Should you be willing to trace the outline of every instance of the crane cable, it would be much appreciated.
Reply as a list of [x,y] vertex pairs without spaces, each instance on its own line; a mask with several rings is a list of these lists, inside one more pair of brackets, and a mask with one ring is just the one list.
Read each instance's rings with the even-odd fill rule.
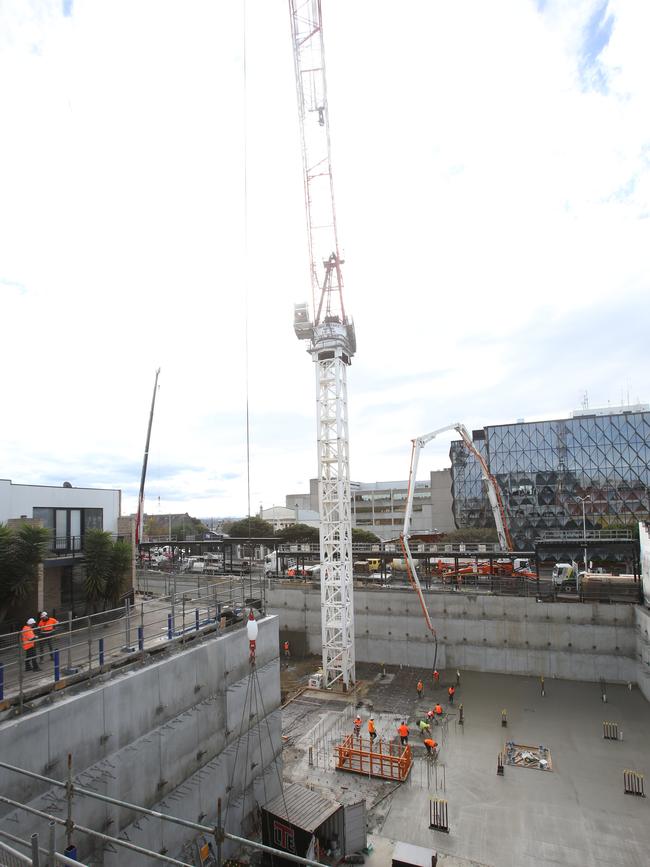
[[[249,364],[249,316],[248,243],[249,239],[248,226],[248,170],[247,75],[247,43],[246,34],[247,12],[247,1],[242,3],[243,27],[243,50],[242,54],[243,86],[243,140],[244,234],[244,306],[245,402],[246,438],[247,506],[249,557],[252,562],[250,442]],[[273,747],[273,742],[255,666],[254,664],[248,677],[239,732],[228,792],[224,825],[226,826],[231,797],[234,786],[234,778],[245,719],[247,704],[249,719],[245,749],[244,780],[242,791],[242,826],[245,816],[246,792],[248,777],[248,761],[251,732],[250,719],[253,713],[253,700],[254,698],[260,749],[260,763],[263,763],[261,731],[261,721],[258,714],[258,697],[255,691],[256,686],[264,716],[275,768],[284,804],[285,814],[289,821],[282,776]],[[262,767],[262,778],[265,800],[267,799],[266,781]],[[272,865],[275,857],[271,856]]]

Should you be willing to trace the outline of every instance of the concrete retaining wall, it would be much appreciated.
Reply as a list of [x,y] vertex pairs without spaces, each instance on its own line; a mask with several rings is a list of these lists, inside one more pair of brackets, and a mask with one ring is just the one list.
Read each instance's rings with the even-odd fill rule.
[[[637,641],[634,606],[621,604],[537,603],[534,598],[503,597],[449,592],[426,594],[428,608],[438,635],[438,668],[455,667],[473,670],[557,677],[575,680],[625,682],[637,680]],[[356,659],[360,661],[430,667],[433,662],[433,645],[416,595],[410,590],[355,590],[355,617]],[[306,634],[309,652],[320,655],[320,594],[316,588],[276,586],[267,595],[268,610],[280,617],[280,635],[300,631]]]
[[648,701],[650,701],[650,611],[639,606],[636,609],[636,629],[637,651],[637,680],[639,687]]
[[[259,690],[250,690],[247,635],[244,629],[216,637],[104,684],[62,699],[51,706],[0,725],[0,755],[4,761],[61,780],[65,779],[67,754],[72,752],[76,783],[113,797],[210,825],[216,821],[217,798],[222,797],[224,810],[228,800],[227,787],[232,787],[227,829],[239,834],[256,802],[262,803],[280,790],[275,760],[280,761],[281,741],[278,620],[273,616],[260,621],[257,648]],[[141,817],[135,826],[133,813],[86,797],[75,797],[73,815],[75,822],[115,836],[126,833],[130,842],[189,861],[196,835],[180,827]],[[0,769],[0,793],[65,819],[64,791]],[[109,867],[150,863],[145,857],[127,854],[127,850],[105,851],[87,836],[75,832],[80,856]],[[0,805],[0,825],[27,840],[35,830],[47,841],[46,822],[19,810],[8,814],[6,806]],[[56,837],[61,852],[66,844],[61,828]]]

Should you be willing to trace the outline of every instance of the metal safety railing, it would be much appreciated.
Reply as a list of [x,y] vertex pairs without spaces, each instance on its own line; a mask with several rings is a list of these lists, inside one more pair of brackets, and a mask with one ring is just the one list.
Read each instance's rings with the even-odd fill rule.
[[26,699],[48,688],[61,689],[68,683],[96,676],[106,670],[175,643],[183,643],[207,631],[221,632],[243,625],[247,608],[254,607],[263,614],[265,603],[264,582],[247,580],[240,582],[224,579],[211,583],[177,580],[172,577],[169,583],[170,592],[157,597],[127,599],[121,608],[73,618],[72,613],[50,633],[41,633],[34,627],[36,636],[30,648],[21,631],[6,634],[0,637],[0,709],[14,703],[21,710]]
[[[535,577],[525,577],[520,575],[500,576],[478,572],[468,573],[459,574],[450,573],[444,576],[425,574],[420,575],[421,588],[426,594],[447,593],[475,593],[487,595],[536,598],[549,602],[590,602],[639,604],[642,594],[642,585],[640,579],[588,582],[576,590],[554,584],[550,575]],[[379,593],[386,592],[396,592],[414,593],[405,573],[395,572],[385,578],[354,573],[355,588]],[[318,579],[271,577],[269,581],[269,588],[286,587],[287,582],[316,587],[320,585]]]
[[25,855],[0,839],[0,863],[5,867],[15,867],[26,864],[35,867],[54,867],[58,864],[71,865],[78,867],[88,867],[83,862],[56,851],[55,844],[55,823],[53,819],[49,823],[49,844],[47,848],[39,846],[39,837],[38,833],[32,834],[29,842],[0,828],[0,837],[10,841],[29,850],[30,855]]
[[[69,846],[76,850],[71,841],[75,831],[94,837],[99,840],[163,863],[186,867],[193,867],[186,862],[178,860],[168,855],[139,846],[124,838],[109,835],[81,825],[73,820],[72,799],[79,797],[85,797],[116,806],[135,813],[171,823],[214,838],[217,852],[216,858],[218,867],[222,866],[222,846],[227,840],[239,847],[248,848],[310,867],[321,867],[320,863],[306,857],[283,851],[270,846],[226,831],[223,824],[221,798],[217,798],[217,810],[216,825],[209,826],[177,816],[150,809],[121,799],[114,798],[72,783],[72,756],[68,755],[68,780],[64,782],[0,761],[0,768],[65,790],[68,803],[68,819],[63,819],[0,794],[0,802],[21,811],[49,820],[51,842],[53,834],[51,829],[57,824],[65,827]],[[70,859],[59,862],[70,864]],[[71,860],[78,867],[80,862]],[[40,863],[32,861],[19,863]]]

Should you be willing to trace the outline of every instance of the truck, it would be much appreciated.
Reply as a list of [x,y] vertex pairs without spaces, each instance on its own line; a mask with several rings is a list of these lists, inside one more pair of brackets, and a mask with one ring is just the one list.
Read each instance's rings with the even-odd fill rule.
[[553,587],[567,589],[578,589],[579,579],[578,565],[574,560],[569,563],[558,563],[553,567],[552,578]]

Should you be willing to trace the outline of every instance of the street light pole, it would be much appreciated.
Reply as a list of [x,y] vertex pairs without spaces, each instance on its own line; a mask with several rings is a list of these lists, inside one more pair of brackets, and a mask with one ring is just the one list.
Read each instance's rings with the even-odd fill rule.
[[582,508],[583,531],[584,551],[584,570],[586,574],[588,570],[587,557],[586,525],[585,506],[586,502],[592,500],[588,494],[586,497],[576,497],[576,501],[580,501]]

